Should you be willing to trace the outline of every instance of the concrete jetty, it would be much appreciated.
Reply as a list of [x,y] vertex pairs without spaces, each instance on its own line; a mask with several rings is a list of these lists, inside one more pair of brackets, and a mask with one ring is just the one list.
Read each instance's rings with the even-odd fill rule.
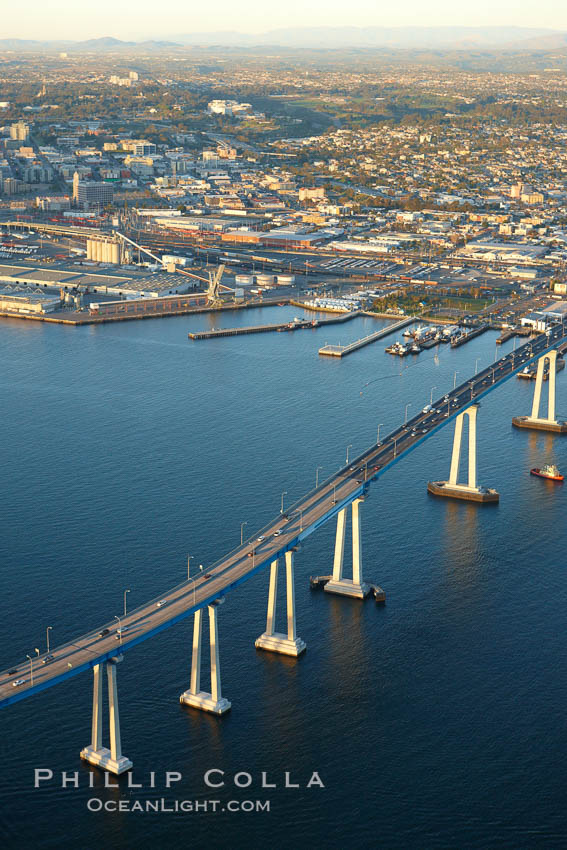
[[349,344],[345,345],[326,345],[320,348],[318,354],[336,357],[343,357],[398,330],[415,321],[415,317],[408,317],[385,328],[379,330]]
[[301,329],[311,329],[330,324],[335,324],[344,322],[361,315],[360,311],[354,311],[331,318],[323,319],[294,319],[283,322],[263,325],[220,329],[213,329],[209,331],[195,332],[189,332],[188,337],[193,340],[198,340],[257,333],[261,333],[279,331],[293,331]]

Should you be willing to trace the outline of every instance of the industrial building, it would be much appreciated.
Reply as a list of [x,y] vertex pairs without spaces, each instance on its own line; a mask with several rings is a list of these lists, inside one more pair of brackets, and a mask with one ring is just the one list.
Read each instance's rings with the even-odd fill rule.
[[128,269],[121,267],[120,272],[87,265],[62,264],[58,266],[42,267],[0,263],[0,286],[8,284],[31,285],[44,292],[79,291],[111,295],[122,298],[155,298],[186,293],[199,288],[199,282],[186,275],[168,272],[149,272],[138,269]]
[[531,327],[537,331],[542,332],[555,323],[559,321],[564,321],[567,317],[567,301],[554,301],[542,309],[531,313],[521,319],[522,326]]
[[62,300],[58,297],[54,297],[29,287],[14,284],[10,285],[0,286],[0,313],[6,313],[24,315],[37,315],[51,312],[60,308]]

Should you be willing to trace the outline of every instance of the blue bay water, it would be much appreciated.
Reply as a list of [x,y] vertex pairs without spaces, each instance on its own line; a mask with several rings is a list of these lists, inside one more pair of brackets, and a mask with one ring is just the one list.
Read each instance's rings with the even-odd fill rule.
[[[88,798],[115,799],[118,791],[88,786],[90,771],[77,756],[90,737],[91,677],[85,674],[2,712],[0,832],[11,847],[161,847],[184,841],[198,847],[299,846],[414,848],[497,847],[564,847],[567,843],[565,806],[567,669],[565,488],[529,477],[529,468],[549,460],[567,470],[567,441],[554,436],[512,430],[511,416],[529,412],[533,384],[513,379],[483,401],[479,416],[478,479],[501,492],[499,507],[485,507],[435,500],[426,493],[426,481],[448,476],[452,426],[430,439],[374,484],[362,510],[364,572],[387,591],[386,607],[310,592],[308,575],[329,573],[335,532],[331,523],[309,538],[295,559],[298,630],[308,652],[296,662],[254,650],[254,639],[265,629],[267,572],[234,590],[220,611],[219,627],[223,692],[232,703],[232,712],[219,720],[179,706],[179,695],[189,684],[192,621],[187,620],[128,653],[118,670],[123,751],[134,763],[135,782],[156,771],[158,790],[128,791],[120,779],[123,798],[271,800],[271,813],[89,813]],[[349,342],[387,323],[363,317],[337,327],[191,342],[188,330],[269,322],[297,315],[297,307],[275,308],[74,328],[4,320],[0,328],[2,476],[0,667],[44,649],[47,624],[55,645],[120,614],[126,587],[132,607],[184,579],[188,553],[194,568],[211,563],[240,541],[240,523],[250,535],[279,511],[282,491],[288,504],[314,485],[317,465],[325,477],[343,464],[348,444],[353,455],[399,424],[410,401],[409,416],[452,387],[456,369],[459,382],[494,359],[496,333],[488,333],[458,349],[441,348],[402,360],[386,355],[382,340],[340,361],[316,355],[325,342]],[[210,767],[226,771],[227,788],[207,792],[201,776]],[[283,789],[285,770],[302,785],[318,770],[326,789]],[[34,790],[33,768],[52,767],[59,782]],[[227,780],[240,770],[255,776],[251,789],[236,789]],[[79,770],[80,789],[60,788],[60,772]],[[180,788],[162,789],[165,770],[183,772]],[[558,413],[567,414],[565,372],[558,377]],[[261,771],[280,788],[261,790]]]

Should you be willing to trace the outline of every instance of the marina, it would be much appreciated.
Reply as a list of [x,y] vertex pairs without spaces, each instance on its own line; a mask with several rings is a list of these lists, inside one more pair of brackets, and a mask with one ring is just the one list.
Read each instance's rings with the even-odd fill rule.
[[385,349],[387,353],[393,354],[399,356],[405,356],[409,354],[418,354],[423,350],[428,350],[441,343],[451,343],[462,333],[459,327],[455,325],[442,328],[434,326],[419,327],[415,329],[407,329],[402,336],[407,339],[407,343],[401,343],[397,341]]

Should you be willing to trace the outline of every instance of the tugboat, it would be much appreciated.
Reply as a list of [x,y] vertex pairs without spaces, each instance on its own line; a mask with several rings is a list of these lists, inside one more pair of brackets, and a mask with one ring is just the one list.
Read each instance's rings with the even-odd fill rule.
[[541,477],[547,479],[561,482],[564,480],[564,476],[559,471],[557,466],[553,464],[547,464],[540,468],[534,468],[530,470],[530,473],[535,476]]

